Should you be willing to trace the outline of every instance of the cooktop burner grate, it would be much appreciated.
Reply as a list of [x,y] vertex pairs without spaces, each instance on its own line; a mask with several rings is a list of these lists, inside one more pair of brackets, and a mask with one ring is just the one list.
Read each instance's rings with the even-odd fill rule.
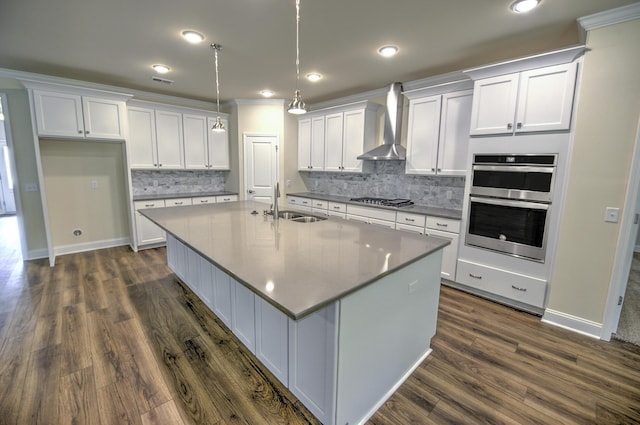
[[403,207],[413,205],[412,201],[408,199],[402,199],[398,198],[394,199],[383,198],[367,197],[357,197],[349,199],[355,202],[359,202],[367,204],[385,206],[399,207]]

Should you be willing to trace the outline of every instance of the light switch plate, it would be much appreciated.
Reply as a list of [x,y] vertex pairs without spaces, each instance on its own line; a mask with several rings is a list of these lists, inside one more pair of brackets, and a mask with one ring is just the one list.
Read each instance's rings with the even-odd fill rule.
[[619,208],[609,207],[607,207],[605,213],[605,222],[617,223],[619,218]]

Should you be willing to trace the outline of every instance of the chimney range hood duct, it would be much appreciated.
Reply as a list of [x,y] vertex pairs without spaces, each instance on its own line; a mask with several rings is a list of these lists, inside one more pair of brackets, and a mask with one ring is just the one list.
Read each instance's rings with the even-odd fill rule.
[[400,143],[400,130],[402,123],[402,109],[403,103],[401,98],[402,87],[402,83],[394,83],[390,85],[387,95],[383,139],[383,144],[357,157],[356,159],[377,161],[382,160],[406,160],[406,150]]

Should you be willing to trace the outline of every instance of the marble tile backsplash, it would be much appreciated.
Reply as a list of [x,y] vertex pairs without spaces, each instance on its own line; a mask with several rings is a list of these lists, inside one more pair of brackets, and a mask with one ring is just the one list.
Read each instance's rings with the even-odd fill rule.
[[229,173],[228,171],[190,170],[132,170],[132,179],[133,195],[169,195],[181,193],[218,192],[225,190],[225,182]]
[[307,184],[308,191],[314,193],[354,197],[360,197],[365,196],[387,198],[408,198],[418,205],[451,209],[462,209],[465,181],[465,177],[419,176],[405,174],[405,161],[379,161],[365,163],[365,172],[361,174],[314,172],[304,173],[303,178]]

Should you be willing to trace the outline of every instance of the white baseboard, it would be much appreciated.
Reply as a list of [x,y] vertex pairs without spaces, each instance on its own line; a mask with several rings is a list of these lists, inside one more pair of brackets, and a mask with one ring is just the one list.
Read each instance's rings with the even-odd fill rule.
[[364,425],[376,412],[398,389],[433,351],[430,347],[407,371],[387,392],[367,413],[357,424],[360,425]]
[[124,238],[120,238],[98,241],[77,244],[60,246],[54,248],[55,256],[68,254],[88,251],[108,248],[126,245],[130,245],[130,238],[126,237]]
[[591,321],[561,312],[550,309],[546,309],[541,321],[559,327],[578,333],[597,339],[600,339],[603,327],[601,323]]
[[27,250],[27,258],[24,259],[26,260],[33,260],[37,259],[48,258],[48,250],[45,248],[41,249]]

